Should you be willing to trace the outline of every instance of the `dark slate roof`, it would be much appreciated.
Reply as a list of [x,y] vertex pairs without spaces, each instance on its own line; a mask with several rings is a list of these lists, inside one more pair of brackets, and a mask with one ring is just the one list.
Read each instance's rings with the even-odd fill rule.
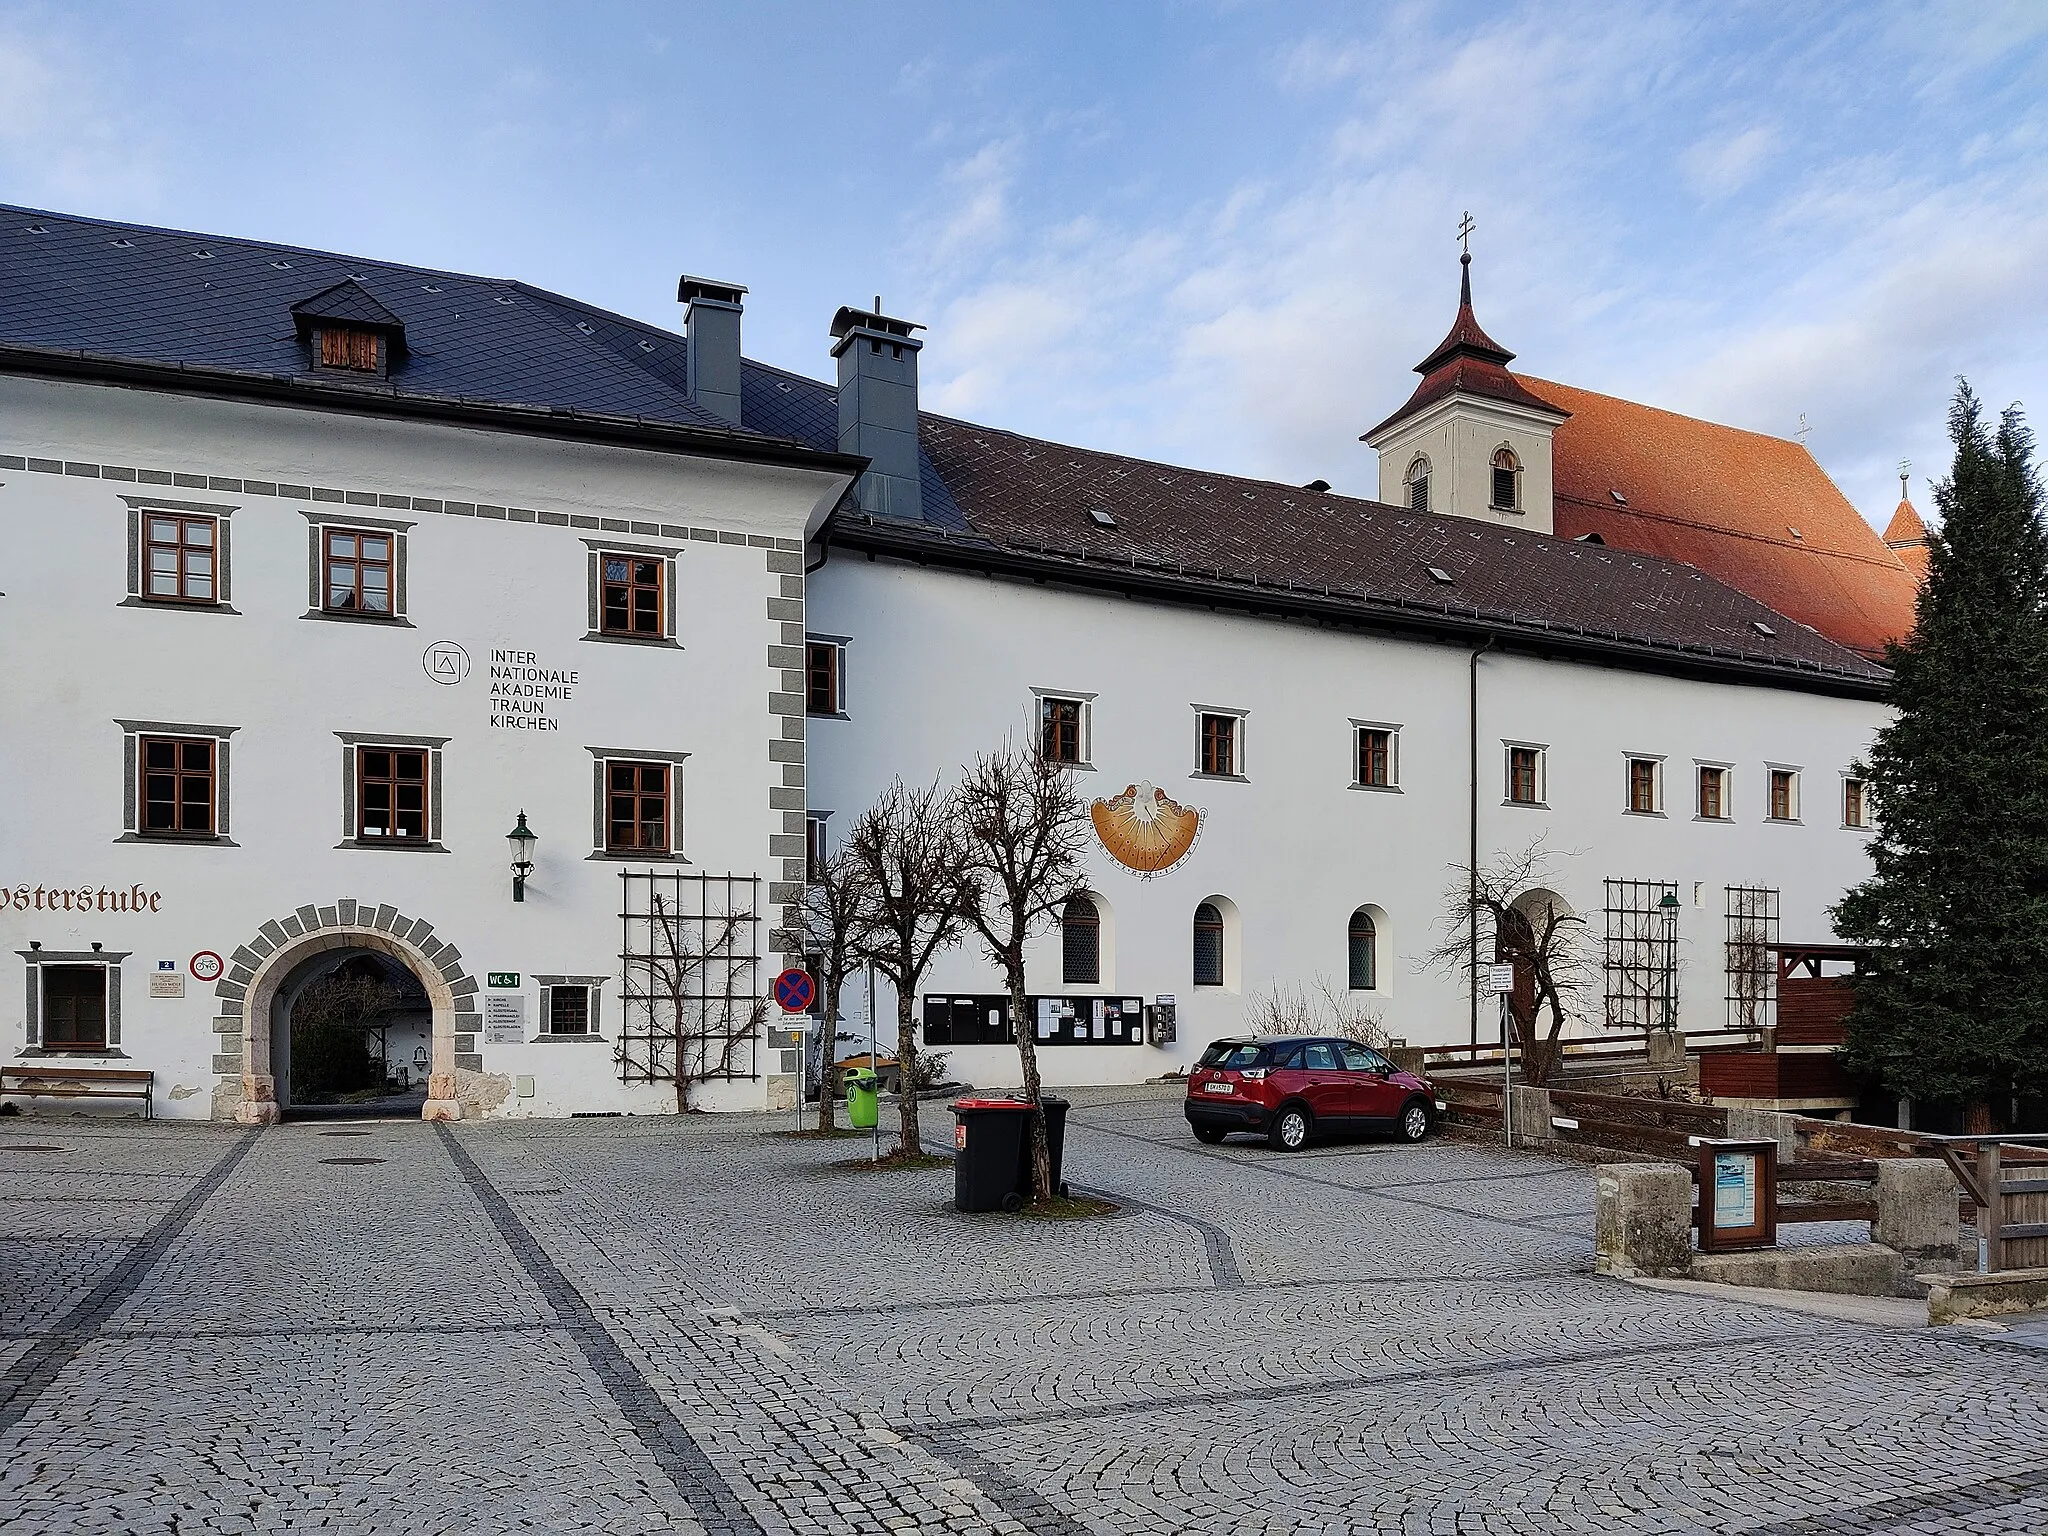
[[396,395],[561,409],[725,431],[730,425],[693,404],[683,387],[683,338],[515,281],[470,276],[280,245],[82,218],[0,205],[0,342],[180,367],[301,378],[309,364],[294,323],[293,306],[346,282],[404,326],[409,353],[383,385]]
[[299,320],[328,320],[374,328],[403,330],[405,322],[380,303],[354,279],[350,278],[330,286],[292,306],[291,313]]

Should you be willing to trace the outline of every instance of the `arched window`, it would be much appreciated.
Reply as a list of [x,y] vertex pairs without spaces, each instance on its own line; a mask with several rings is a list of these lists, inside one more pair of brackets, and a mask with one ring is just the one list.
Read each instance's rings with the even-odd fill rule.
[[1100,915],[1093,901],[1086,894],[1070,898],[1062,911],[1063,983],[1094,985],[1100,980]]
[[1520,510],[1519,485],[1521,466],[1519,460],[1510,448],[1503,446],[1493,455],[1491,476],[1492,508],[1499,510]]
[[1200,987],[1222,987],[1224,979],[1224,922],[1218,907],[1205,901],[1196,907],[1193,924],[1193,985]]
[[1430,465],[1426,456],[1418,455],[1410,464],[1404,477],[1410,510],[1427,513],[1430,509]]
[[1354,990],[1375,990],[1377,985],[1377,933],[1375,925],[1366,908],[1360,908],[1351,915],[1348,932],[1348,959],[1349,987]]

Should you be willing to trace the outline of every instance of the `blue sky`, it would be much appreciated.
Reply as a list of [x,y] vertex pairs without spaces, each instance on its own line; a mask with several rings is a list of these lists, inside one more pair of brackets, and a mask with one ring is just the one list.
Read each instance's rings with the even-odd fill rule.
[[1471,208],[1480,317],[1531,373],[1789,437],[1807,417],[1810,448],[1865,514],[1881,521],[1896,498],[1895,461],[1913,459],[1915,501],[1946,464],[1942,410],[1959,373],[1991,402],[2048,403],[2048,4],[1285,4],[1233,3],[951,4],[10,4],[0,0],[0,200],[519,277],[661,323],[679,324],[675,277],[684,270],[747,284],[749,353],[823,377],[831,310],[873,297],[927,326],[925,403],[1000,426],[1180,462],[1370,492],[1376,473],[1356,435],[1403,400],[1455,302],[1457,216]]

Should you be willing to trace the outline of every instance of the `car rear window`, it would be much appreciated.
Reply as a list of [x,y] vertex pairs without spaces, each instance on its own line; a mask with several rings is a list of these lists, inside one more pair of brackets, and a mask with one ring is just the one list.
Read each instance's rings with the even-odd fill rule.
[[1265,1048],[1255,1043],[1225,1041],[1212,1044],[1201,1057],[1199,1065],[1205,1068],[1224,1070],[1243,1070],[1260,1066]]

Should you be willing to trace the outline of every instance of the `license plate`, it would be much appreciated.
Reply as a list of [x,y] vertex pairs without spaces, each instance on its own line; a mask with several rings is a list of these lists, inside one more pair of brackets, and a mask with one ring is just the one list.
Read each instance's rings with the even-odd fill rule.
[[1204,1092],[1227,1095],[1235,1093],[1235,1085],[1228,1082],[1211,1082],[1204,1085]]

